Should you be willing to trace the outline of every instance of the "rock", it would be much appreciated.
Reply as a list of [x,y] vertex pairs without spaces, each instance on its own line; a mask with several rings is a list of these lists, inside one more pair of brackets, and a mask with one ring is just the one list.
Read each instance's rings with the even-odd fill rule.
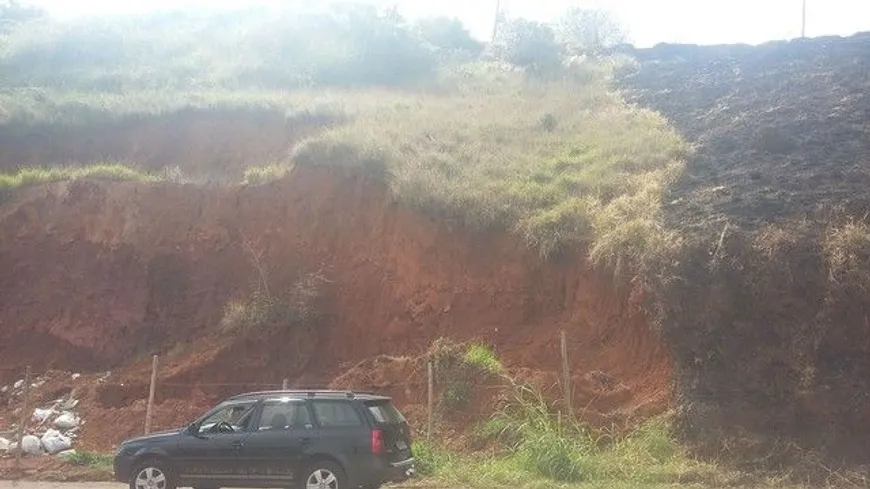
[[63,400],[56,405],[56,409],[63,411],[69,411],[73,409],[79,402],[78,400],[74,399],[66,399],[68,400]]
[[65,458],[69,458],[73,456],[77,453],[75,449],[68,449],[57,453],[57,457],[67,459]]
[[34,410],[32,418],[33,421],[40,424],[44,422],[55,413],[52,409],[42,409],[38,408]]
[[10,446],[10,441],[4,438],[0,437],[0,452],[5,452],[9,450]]
[[77,373],[73,373],[71,377],[72,377],[72,380],[77,380],[80,376],[81,378],[81,374]]
[[22,438],[21,444],[21,449],[24,454],[31,455],[41,455],[43,452],[42,445],[39,438],[35,436],[31,435],[27,435]]
[[65,411],[53,421],[53,426],[61,430],[69,430],[74,428],[79,425],[79,418],[69,411]]
[[18,381],[13,385],[14,390],[15,389],[18,389],[22,387],[24,384],[24,380],[22,379]]
[[49,454],[56,454],[70,449],[72,445],[70,438],[66,437],[56,430],[50,428],[42,437],[41,441],[42,445]]

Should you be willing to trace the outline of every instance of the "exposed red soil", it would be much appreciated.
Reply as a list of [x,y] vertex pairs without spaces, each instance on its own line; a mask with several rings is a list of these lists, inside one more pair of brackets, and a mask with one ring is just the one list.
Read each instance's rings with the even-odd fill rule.
[[[289,178],[261,187],[231,188],[79,182],[29,189],[0,209],[0,310],[0,383],[16,380],[28,362],[38,371],[52,367],[90,372],[117,369],[105,385],[95,386],[85,414],[92,420],[142,419],[152,352],[163,353],[157,425],[182,425],[218,397],[290,379],[297,386],[326,385],[357,362],[380,355],[419,355],[441,336],[461,341],[480,338],[491,344],[509,367],[554,373],[559,370],[559,329],[566,328],[580,398],[596,396],[585,376],[592,371],[602,371],[620,392],[591,403],[600,415],[637,410],[648,413],[667,407],[671,369],[668,352],[644,318],[606,278],[590,270],[582,256],[569,257],[558,263],[544,263],[514,237],[450,228],[394,204],[382,182],[346,169],[301,167]],[[291,328],[227,335],[218,329],[226,301],[249,294],[255,274],[242,244],[245,235],[262,253],[273,291],[285,290],[303,273],[321,269],[327,281],[321,306],[327,316],[310,334]],[[137,423],[92,423],[83,432],[84,447],[105,448],[140,429]],[[412,394],[398,393],[409,406],[425,399],[418,372],[398,370],[391,382],[411,379]],[[394,386],[376,383],[362,386],[395,391]]]

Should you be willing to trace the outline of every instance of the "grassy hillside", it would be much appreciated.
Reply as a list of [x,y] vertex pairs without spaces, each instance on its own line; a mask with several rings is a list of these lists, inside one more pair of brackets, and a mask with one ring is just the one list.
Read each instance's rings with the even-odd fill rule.
[[[361,168],[383,177],[398,202],[455,224],[514,233],[548,260],[565,253],[587,253],[591,263],[633,282],[674,353],[684,409],[682,428],[702,443],[714,440],[713,456],[744,441],[753,449],[725,453],[745,456],[750,464],[806,458],[796,449],[773,461],[757,454],[774,452],[794,440],[836,452],[843,459],[867,458],[860,449],[870,400],[853,394],[870,390],[866,341],[866,297],[870,243],[866,218],[867,95],[866,73],[869,43],[862,36],[840,44],[820,40],[753,48],[662,48],[635,53],[639,60],[598,56],[563,63],[564,48],[546,26],[517,22],[493,45],[481,46],[450,19],[412,24],[390,12],[357,7],[298,10],[276,16],[260,11],[212,16],[177,14],[138,19],[90,20],[65,23],[37,19],[0,33],[0,135],[38,147],[52,141],[22,137],[48,129],[85,128],[194,111],[216,117],[230,117],[236,111],[266,112],[290,120],[314,120],[317,131],[287,149],[287,157],[261,162],[234,176],[234,182],[256,186],[289,175],[295,165],[340,165]],[[91,167],[95,162],[56,159],[41,163],[56,170],[24,169],[0,176],[0,185],[8,190],[46,181],[107,175],[149,181],[155,178],[133,159],[131,169]],[[614,88],[616,72],[631,74],[620,82],[646,109],[629,103]]]
[[[340,122],[295,148],[295,163],[371,165],[385,175],[397,200],[442,218],[485,229],[497,228],[516,233],[546,257],[579,247],[588,247],[595,261],[621,272],[639,268],[678,243],[661,225],[660,200],[666,186],[680,174],[687,149],[677,134],[655,113],[627,105],[610,89],[613,70],[630,61],[612,58],[527,73],[497,59],[474,61],[476,45],[461,30],[446,38],[433,35],[431,23],[410,24],[391,14],[360,7],[345,11],[300,11],[276,17],[252,10],[233,17],[162,16],[109,23],[93,20],[67,24],[38,21],[20,27],[7,37],[0,55],[0,70],[8,87],[0,96],[0,119],[11,130],[22,125],[83,125],[91,122],[194,110],[225,109],[279,111],[289,117],[317,117]],[[246,172],[245,183],[261,183],[284,173],[293,162],[267,162]]]

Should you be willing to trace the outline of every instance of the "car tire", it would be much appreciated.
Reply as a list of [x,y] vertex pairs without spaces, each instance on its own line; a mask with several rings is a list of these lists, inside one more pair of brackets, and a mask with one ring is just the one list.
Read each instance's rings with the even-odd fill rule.
[[346,476],[342,467],[333,462],[325,460],[320,460],[312,463],[304,470],[300,485],[300,489],[322,489],[324,486],[320,483],[324,483],[326,489],[347,489],[347,481]]
[[167,464],[158,460],[150,459],[136,465],[136,469],[132,473],[129,485],[130,489],[176,489],[176,483],[173,474]]

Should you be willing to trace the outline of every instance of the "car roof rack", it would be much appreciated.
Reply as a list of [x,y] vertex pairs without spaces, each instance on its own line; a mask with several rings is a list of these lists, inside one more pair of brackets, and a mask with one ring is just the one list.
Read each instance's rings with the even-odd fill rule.
[[303,395],[309,398],[317,397],[319,395],[343,396],[349,399],[353,399],[357,396],[364,396],[387,397],[380,394],[369,392],[342,390],[305,389],[304,389],[288,389],[284,390],[272,390],[249,392],[236,395],[228,398],[227,400],[235,400],[254,397],[258,397],[272,395],[288,394],[297,395]]

